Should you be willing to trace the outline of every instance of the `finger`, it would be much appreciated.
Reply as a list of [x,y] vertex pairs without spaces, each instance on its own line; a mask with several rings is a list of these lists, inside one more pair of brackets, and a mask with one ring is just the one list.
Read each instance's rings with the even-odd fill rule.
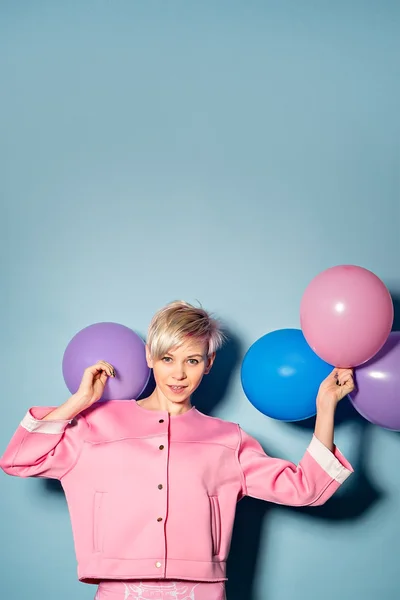
[[108,378],[107,374],[103,371],[99,379],[100,379],[101,382],[104,386],[106,383]]
[[106,361],[102,360],[98,361],[98,363],[101,363],[103,365],[107,366],[107,367],[112,369],[114,367],[111,364]]
[[353,369],[351,368],[337,368],[336,370],[338,374],[339,377],[346,375],[353,375]]
[[113,366],[109,363],[105,361],[102,362],[107,366],[108,372],[112,375],[110,375],[111,377],[115,377],[115,370]]
[[347,371],[340,374],[339,373],[338,379],[339,385],[343,385],[344,384],[348,381],[353,379],[353,376],[351,371]]
[[103,375],[107,378],[111,376],[110,375],[107,371],[102,365],[97,364],[86,369],[85,372],[86,377],[93,381],[95,380],[99,380]]
[[354,379],[352,375],[349,375],[349,376],[340,380],[340,385],[343,387],[354,387]]
[[341,390],[343,394],[343,396],[347,395],[352,392],[355,388],[355,386],[353,380],[350,381],[350,380],[341,386]]
[[338,370],[339,369],[335,368],[329,374],[327,379],[332,379],[336,380],[338,376]]
[[87,373],[94,375],[98,374],[100,372],[104,371],[104,367],[101,364],[97,363],[94,365],[92,365],[86,368],[85,371]]
[[110,369],[111,375],[113,377],[115,377],[115,371],[114,367],[110,363],[106,363],[109,369]]
[[95,365],[98,365],[106,372],[108,376],[113,377],[115,377],[115,372],[114,368],[111,364],[106,362],[106,361],[101,360]]
[[353,371],[352,369],[344,368],[336,368],[334,371],[334,378],[336,382],[336,385],[341,386],[348,378],[353,376]]

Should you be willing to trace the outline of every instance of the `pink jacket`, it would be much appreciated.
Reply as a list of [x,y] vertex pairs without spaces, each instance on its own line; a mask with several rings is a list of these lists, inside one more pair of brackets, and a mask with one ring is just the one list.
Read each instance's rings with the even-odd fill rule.
[[327,501],[352,472],[352,467],[336,448],[333,454],[314,436],[299,465],[267,456],[257,441],[235,424],[204,415],[194,408],[178,416],[142,408],[134,401],[111,401],[97,403],[72,421],[40,421],[53,407],[36,407],[29,410],[18,428],[0,461],[0,466],[6,473],[22,477],[35,476],[59,479],[65,491],[71,518],[80,580],[89,584],[108,579],[164,579],[203,581],[224,581],[237,500],[246,495],[277,503],[295,506],[320,505]]

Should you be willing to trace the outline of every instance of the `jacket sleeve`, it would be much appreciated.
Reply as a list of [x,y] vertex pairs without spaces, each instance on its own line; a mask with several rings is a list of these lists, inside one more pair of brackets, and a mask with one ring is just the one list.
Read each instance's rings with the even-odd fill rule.
[[317,506],[325,503],[348,477],[354,469],[335,446],[333,453],[324,445],[314,435],[306,451],[298,465],[286,460],[269,457],[258,442],[239,427],[240,438],[237,455],[242,476],[242,494],[280,504],[294,506]]
[[27,412],[13,436],[0,460],[0,467],[6,474],[22,477],[42,477],[56,479],[61,479],[74,465],[78,458],[84,442],[85,434],[88,428],[87,422],[83,415],[79,415],[71,421],[57,420],[41,420],[55,407],[33,407]]

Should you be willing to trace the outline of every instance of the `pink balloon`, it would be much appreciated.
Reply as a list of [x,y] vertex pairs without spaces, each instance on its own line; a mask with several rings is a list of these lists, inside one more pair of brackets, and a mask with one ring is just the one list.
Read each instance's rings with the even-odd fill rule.
[[301,328],[308,343],[317,355],[327,362],[337,367],[348,368],[360,365],[371,359],[382,347],[387,340],[393,324],[394,312],[392,298],[384,283],[372,272],[362,267],[351,265],[343,265],[330,268],[317,275],[307,287],[301,300],[300,313]]

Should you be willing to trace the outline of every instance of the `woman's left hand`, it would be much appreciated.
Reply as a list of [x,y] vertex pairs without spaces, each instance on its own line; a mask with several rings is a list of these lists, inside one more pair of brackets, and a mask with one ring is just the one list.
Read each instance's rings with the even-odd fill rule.
[[352,369],[347,369],[335,368],[321,384],[319,388],[317,399],[317,409],[327,407],[329,406],[335,408],[340,400],[353,391],[355,387]]

